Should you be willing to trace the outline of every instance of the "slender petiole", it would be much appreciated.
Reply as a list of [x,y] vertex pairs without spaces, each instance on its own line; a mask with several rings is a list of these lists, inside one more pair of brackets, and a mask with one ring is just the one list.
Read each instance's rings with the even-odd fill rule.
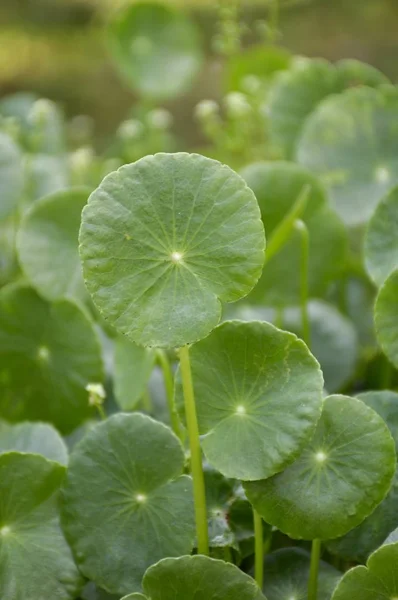
[[309,235],[308,230],[304,222],[298,219],[295,223],[295,228],[298,232],[300,236],[301,247],[300,260],[300,305],[302,325],[302,338],[310,349],[311,339],[310,323],[308,312],[308,297],[309,283],[308,279],[309,263]]
[[207,515],[206,500],[201,448],[200,443],[193,386],[189,352],[189,347],[186,345],[180,349],[180,367],[185,407],[186,418],[189,437],[191,456],[191,468],[193,480],[195,509],[198,552],[200,554],[209,555],[209,549]]
[[262,589],[263,583],[263,572],[264,568],[263,564],[264,558],[263,526],[262,517],[253,509],[254,524],[255,542],[255,579],[260,589]]
[[183,441],[184,435],[179,418],[174,397],[174,378],[172,369],[166,353],[162,350],[157,350],[157,357],[158,363],[162,370],[166,393],[166,397],[170,420],[171,426],[173,431],[181,441]]
[[320,559],[321,547],[321,540],[315,539],[312,543],[311,559],[310,570],[309,582],[308,587],[308,600],[317,600],[318,582],[319,563]]

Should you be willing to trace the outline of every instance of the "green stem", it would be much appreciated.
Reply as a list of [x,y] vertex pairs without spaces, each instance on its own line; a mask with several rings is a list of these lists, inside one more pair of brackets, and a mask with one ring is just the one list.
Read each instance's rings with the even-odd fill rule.
[[270,39],[270,43],[273,44],[277,41],[279,30],[279,17],[280,13],[279,8],[279,0],[270,0],[270,5],[269,12],[270,10],[269,21]]
[[166,397],[170,420],[173,431],[182,442],[184,437],[175,403],[174,394],[174,378],[171,366],[166,353],[162,350],[158,350],[157,353],[158,362],[162,370],[166,393]]
[[321,540],[314,539],[312,543],[311,559],[310,570],[310,574],[308,588],[308,600],[317,600],[318,580],[319,563],[320,559],[321,547]]
[[97,404],[95,405],[97,409],[100,416],[101,420],[106,420],[107,418],[106,413],[102,405],[103,404]]
[[309,348],[310,347],[311,339],[310,324],[308,312],[308,294],[309,284],[308,280],[309,260],[309,235],[308,230],[303,221],[297,220],[295,224],[295,228],[299,232],[301,239],[300,273],[300,305],[302,325],[302,338]]
[[153,408],[152,404],[152,400],[148,389],[146,389],[143,394],[142,397],[142,406],[145,411],[149,413],[151,413]]
[[255,579],[261,590],[263,586],[263,569],[264,553],[263,530],[263,524],[262,517],[253,509],[254,522],[255,544]]
[[282,306],[278,306],[275,311],[275,326],[280,329],[283,329],[284,321],[284,307]]
[[383,365],[382,363],[380,382],[381,386],[380,384],[381,389],[391,389],[392,385],[393,375],[393,367],[391,363],[385,358]]
[[206,500],[201,448],[200,443],[192,378],[189,351],[189,347],[186,345],[180,349],[180,368],[184,397],[186,418],[189,437],[191,456],[191,466],[193,481],[196,524],[198,553],[208,555],[209,549],[207,518]]

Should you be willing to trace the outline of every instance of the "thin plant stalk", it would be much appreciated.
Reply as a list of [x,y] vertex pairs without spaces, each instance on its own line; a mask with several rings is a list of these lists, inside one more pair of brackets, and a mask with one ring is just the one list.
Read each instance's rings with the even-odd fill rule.
[[284,319],[284,310],[283,306],[278,306],[275,311],[275,326],[279,328],[279,329],[283,329]]
[[308,279],[309,263],[309,235],[308,230],[304,222],[300,220],[296,220],[295,227],[300,235],[301,246],[300,261],[300,306],[302,326],[302,338],[309,348],[310,346],[310,337],[311,337],[309,316],[308,311],[308,295],[309,283]]
[[385,390],[386,389],[391,389],[392,387],[393,373],[393,367],[389,360],[385,358],[384,362],[380,370],[381,371],[380,376],[380,388]]
[[151,395],[150,394],[148,389],[146,389],[143,394],[142,397],[142,404],[143,408],[146,412],[151,413],[153,408]]
[[174,433],[182,442],[184,437],[175,403],[174,394],[174,378],[172,369],[166,353],[162,350],[157,350],[157,356],[158,362],[162,370],[166,394],[166,397],[170,420],[171,426]]
[[106,420],[107,418],[107,416],[104,408],[103,405],[98,403],[96,406],[98,412],[101,419],[102,420]]
[[270,0],[269,15],[270,44],[272,44],[276,42],[278,38],[279,30],[279,23],[280,11],[279,0]]
[[193,480],[195,511],[198,552],[200,554],[209,555],[209,549],[206,500],[204,478],[202,460],[202,453],[200,443],[195,402],[189,351],[189,347],[186,345],[180,349],[180,368],[184,398],[187,426],[189,437],[191,456],[191,468]]
[[255,542],[255,579],[261,590],[263,585],[264,557],[263,527],[262,517],[253,509],[254,524]]
[[321,549],[321,540],[315,539],[312,543],[311,559],[310,570],[309,582],[308,587],[308,600],[317,600],[318,582],[319,563],[320,559]]

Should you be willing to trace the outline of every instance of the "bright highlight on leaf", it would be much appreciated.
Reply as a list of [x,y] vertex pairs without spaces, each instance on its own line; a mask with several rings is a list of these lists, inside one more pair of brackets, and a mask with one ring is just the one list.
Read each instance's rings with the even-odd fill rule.
[[[227,321],[216,328],[208,337],[193,345],[190,350],[192,372],[199,427],[204,452],[209,463],[227,477],[249,480],[267,478],[283,469],[298,456],[315,427],[321,411],[322,401],[323,379],[318,364],[303,342],[294,335],[277,329],[268,323]],[[181,402],[182,394],[181,382],[177,379],[176,391],[177,401]]]
[[[255,196],[240,177],[227,166],[199,155],[180,153],[149,156],[108,175],[91,197],[83,212],[80,236],[80,249],[86,283],[95,303],[109,322],[139,345],[178,347],[204,337],[218,324],[221,311],[220,300],[228,302],[237,300],[249,292],[260,276],[264,259],[264,233]],[[131,239],[125,239],[126,231]]]
[[189,553],[194,547],[195,528],[191,478],[182,474],[184,465],[184,453],[179,441],[169,428],[140,413],[130,414],[120,413],[91,429],[72,451],[64,491],[63,516],[62,520],[65,533],[74,553],[80,570],[89,579],[114,594],[124,594],[141,589],[141,581],[146,569],[155,562],[167,556],[177,556]]
[[339,395],[326,397],[321,418],[313,437],[299,459],[281,473],[263,481],[245,483],[245,490],[249,500],[265,521],[277,527],[292,538],[321,539],[325,540],[341,536],[363,521],[383,499],[390,489],[396,466],[395,445],[386,425],[380,416],[359,400]]

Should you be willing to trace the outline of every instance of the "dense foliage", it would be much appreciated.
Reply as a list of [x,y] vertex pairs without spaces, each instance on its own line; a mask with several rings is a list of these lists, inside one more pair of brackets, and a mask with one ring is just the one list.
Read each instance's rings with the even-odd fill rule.
[[291,56],[277,42],[277,13],[271,13],[262,43],[242,51],[242,29],[234,5],[221,10],[214,51],[223,64],[221,103],[205,99],[194,109],[204,144],[199,148],[183,148],[173,133],[172,115],[158,103],[187,91],[206,60],[199,32],[186,16],[162,4],[136,3],[116,15],[105,35],[121,77],[141,97],[103,154],[96,152],[84,116],[67,123],[58,105],[29,93],[12,95],[0,101],[0,596],[6,600],[268,600],[381,600],[398,598],[398,394],[395,390],[398,357],[398,89],[377,69],[355,60],[337,62]]

